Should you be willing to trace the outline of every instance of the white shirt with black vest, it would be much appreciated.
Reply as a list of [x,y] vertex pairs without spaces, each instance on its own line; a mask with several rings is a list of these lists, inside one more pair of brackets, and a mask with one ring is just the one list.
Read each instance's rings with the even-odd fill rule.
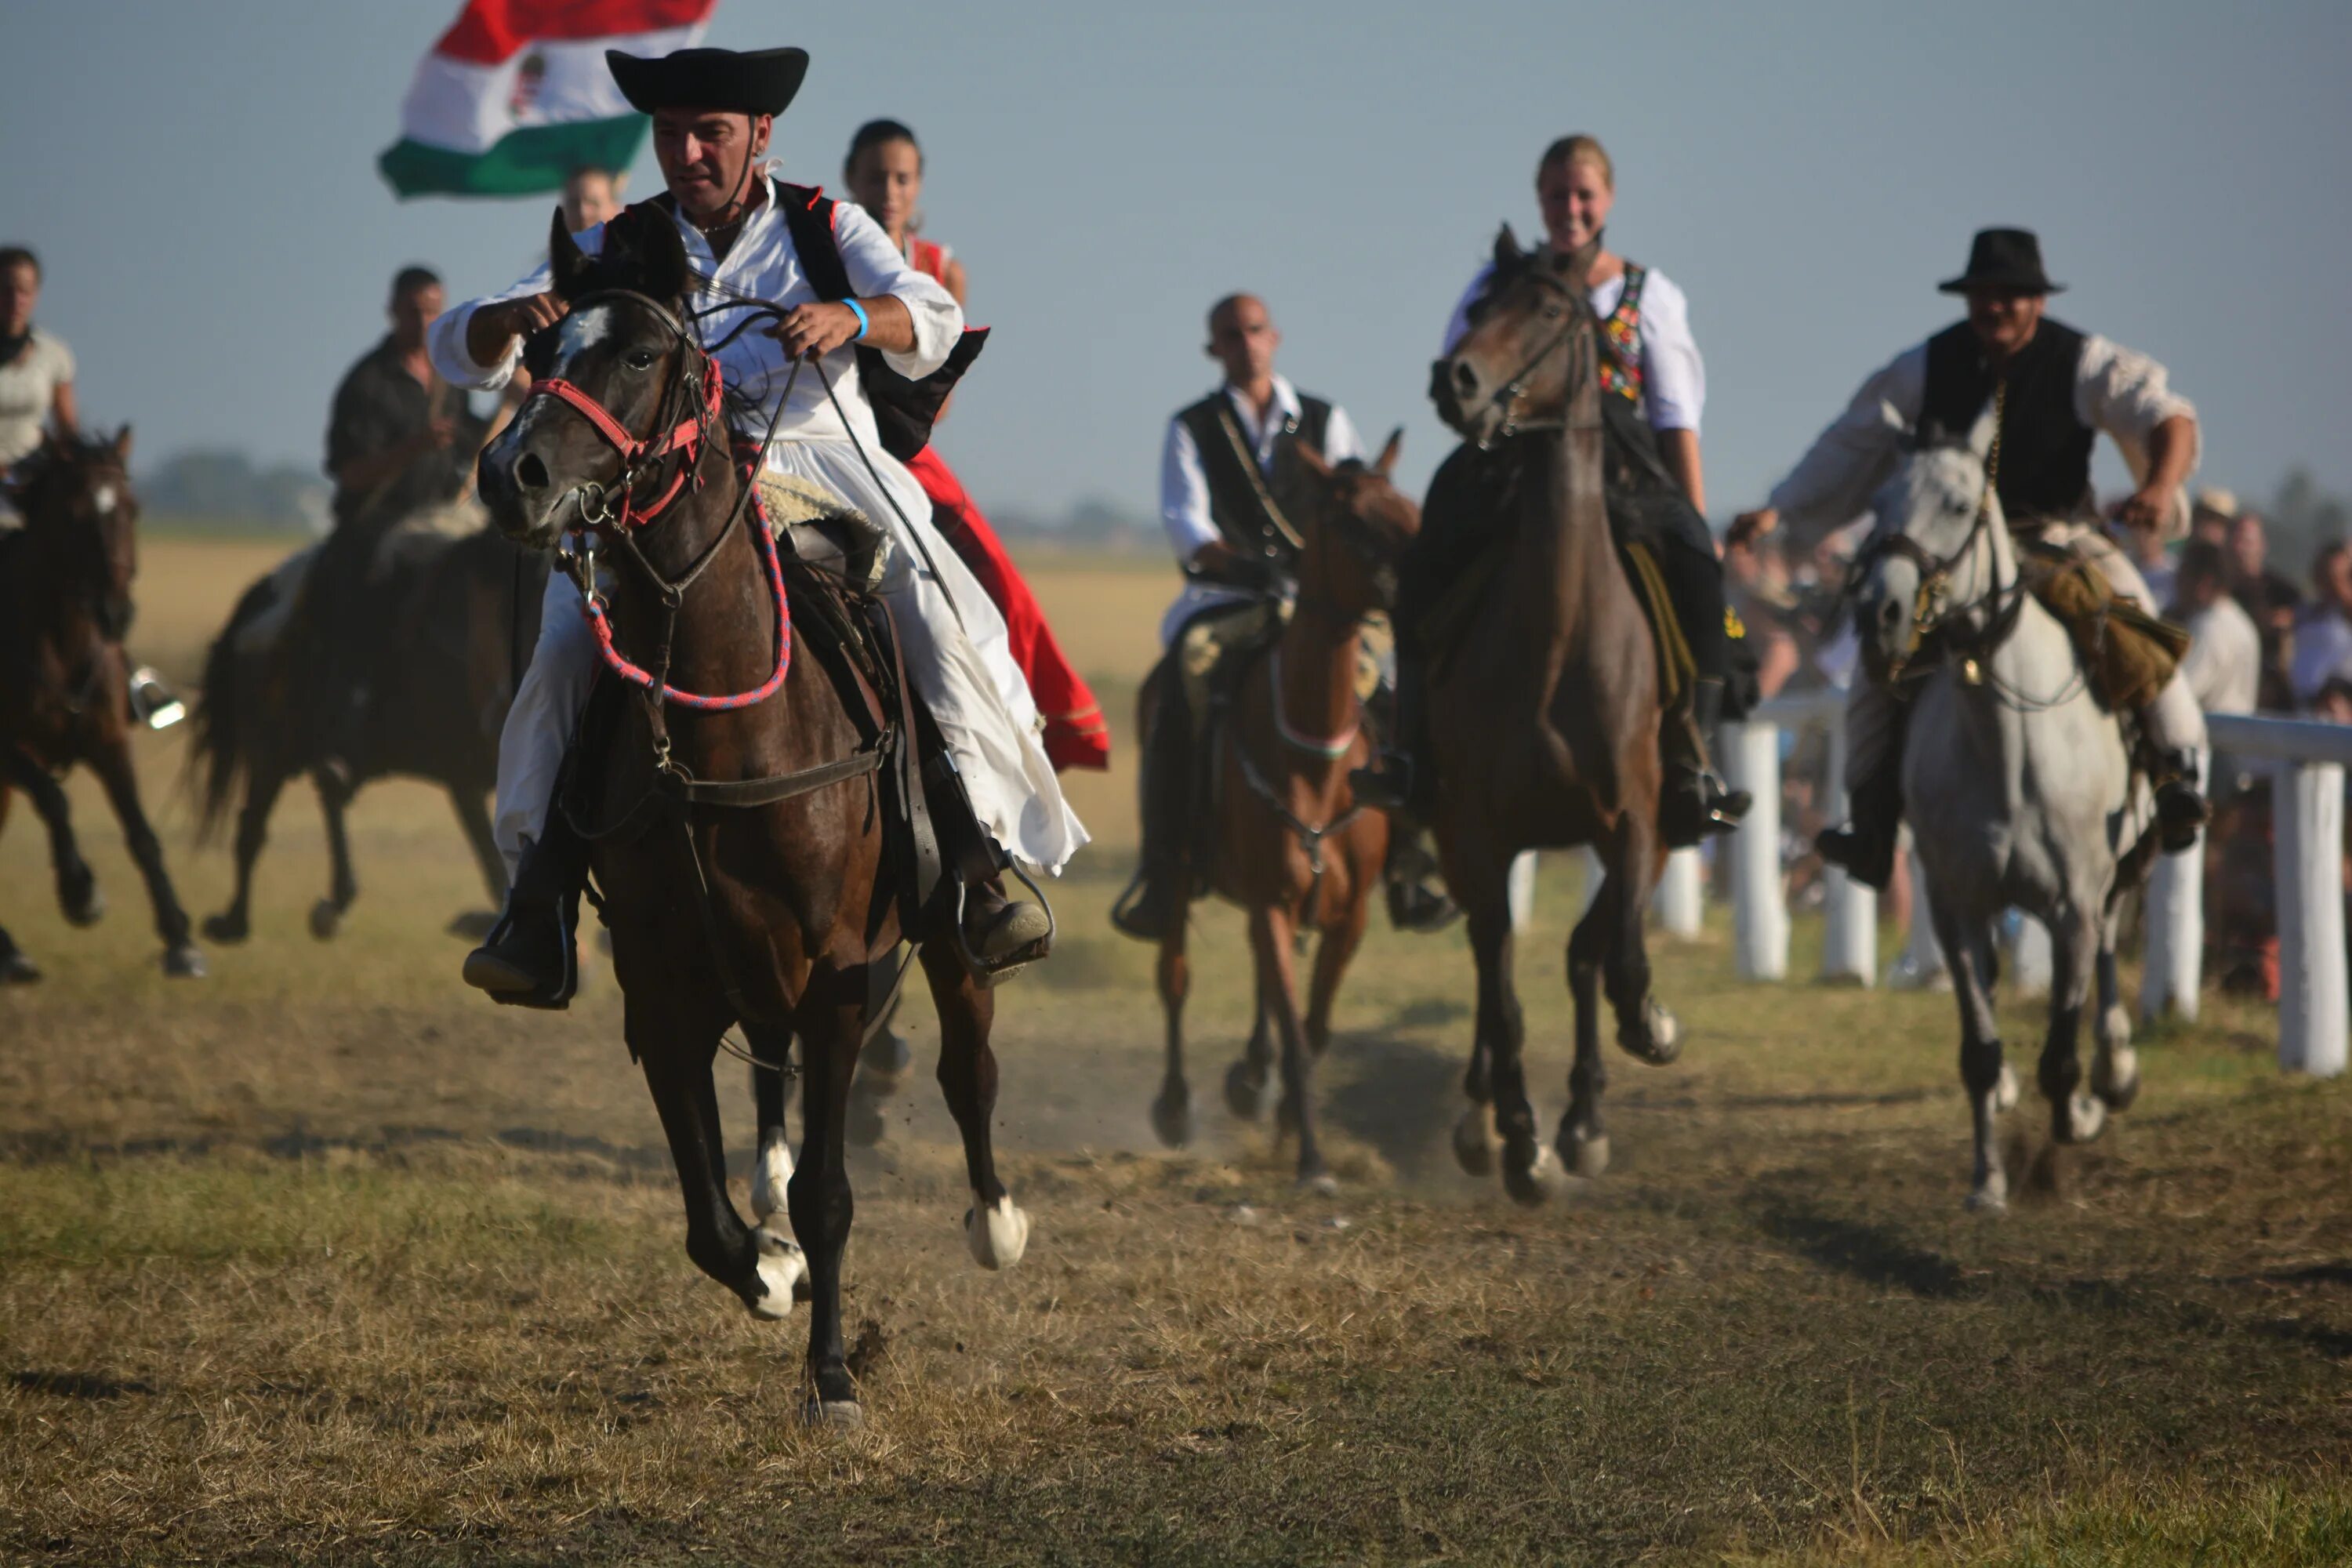
[[[1223,539],[1213,519],[1209,483],[1196,439],[1180,414],[1171,419],[1164,445],[1160,485],[1160,510],[1163,528],[1180,564],[1189,563],[1203,546]],[[1299,421],[1303,405],[1295,385],[1277,373],[1272,378],[1273,396],[1262,418],[1241,389],[1227,384],[1223,390],[1262,473],[1272,473],[1278,437]],[[1164,616],[1160,629],[1163,646],[1171,645],[1186,621],[1221,605],[1246,602],[1253,596],[1244,590],[1190,579]],[[1322,456],[1332,464],[1368,458],[1360,436],[1345,410],[1333,403],[1328,418]]]

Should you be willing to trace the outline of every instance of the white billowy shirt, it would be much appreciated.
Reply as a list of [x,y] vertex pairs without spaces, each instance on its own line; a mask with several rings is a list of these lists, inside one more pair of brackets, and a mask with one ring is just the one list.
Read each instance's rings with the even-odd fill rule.
[[[1688,300],[1681,289],[1656,269],[1647,269],[1639,305],[1641,315],[1639,325],[1644,403],[1652,429],[1699,432],[1706,396],[1705,366],[1690,326]],[[1490,264],[1480,270],[1456,305],[1446,329],[1441,353],[1450,355],[1469,330],[1469,310],[1487,289],[1495,269]],[[1622,299],[1625,279],[1622,273],[1591,290],[1591,307],[1603,320],[1614,313]]]
[[[1213,520],[1208,482],[1196,441],[1180,416],[1171,420],[1163,449],[1160,489],[1162,526],[1180,563],[1189,563],[1201,548],[1222,538]],[[1271,473],[1276,440],[1287,422],[1300,418],[1303,406],[1294,384],[1278,374],[1272,377],[1273,395],[1262,420],[1243,391],[1229,384],[1223,389],[1262,472]],[[1253,596],[1236,588],[1190,581],[1162,620],[1162,644],[1171,641],[1185,621],[1217,605],[1246,601]],[[1322,456],[1332,464],[1367,458],[1360,437],[1344,409],[1333,404],[1327,425]]]
[[17,354],[0,367],[0,469],[5,469],[31,453],[40,443],[42,430],[53,412],[58,386],[70,384],[75,379],[75,360],[64,342],[36,327]]
[[[1926,405],[1927,346],[1923,342],[1906,351],[1865,381],[1844,412],[1819,435],[1810,450],[1771,492],[1769,502],[1801,542],[1846,523],[1869,507],[1872,497],[1892,475]],[[2152,359],[2095,334],[2085,334],[2077,367],[2073,402],[2075,414],[2086,426],[2113,438],[2136,482],[2144,482],[2149,468],[2148,442],[2158,426],[2177,416],[2195,416],[2192,404],[2169,388],[2165,368]],[[2187,532],[2189,510],[2185,489],[2174,494],[2161,532],[2168,539]]]
[[2210,607],[2190,613],[2185,622],[2192,638],[2179,668],[2201,710],[2208,713],[2242,714],[2256,710],[2262,667],[2261,637],[2252,619],[2230,595],[2223,593]]
[[[963,330],[962,311],[942,285],[912,268],[878,225],[858,206],[844,202],[834,207],[835,232],[850,285],[861,299],[889,295],[908,307],[916,338],[910,353],[885,353],[886,363],[903,374],[919,378],[940,367]],[[703,234],[683,220],[677,224],[692,268],[705,278],[688,302],[697,311],[725,305],[735,293],[788,308],[820,300],[799,262],[772,180],[766,180],[768,198],[751,216],[724,258],[715,259]],[[504,386],[520,358],[520,342],[511,341],[503,357],[488,365],[474,361],[467,346],[467,330],[477,309],[550,289],[551,268],[545,264],[503,292],[447,310],[427,330],[432,360],[442,376],[455,384],[484,390]],[[726,385],[769,405],[789,377],[792,363],[760,322],[718,351]],[[848,434],[812,365],[801,371],[777,424],[778,441],[845,440]],[[870,451],[879,450],[871,409],[858,384],[855,353],[846,344],[821,361],[859,441]],[[717,341],[742,320],[740,311],[719,310],[700,320],[699,331],[706,341]],[[582,248],[593,254],[601,247],[603,226],[597,225],[576,237]]]

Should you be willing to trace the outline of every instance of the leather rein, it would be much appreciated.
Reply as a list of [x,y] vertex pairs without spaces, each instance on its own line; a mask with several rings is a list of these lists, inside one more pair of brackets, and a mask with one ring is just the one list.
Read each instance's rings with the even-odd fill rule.
[[1594,321],[1587,295],[1581,294],[1565,279],[1549,275],[1538,268],[1528,273],[1539,286],[1558,290],[1570,301],[1560,330],[1522,363],[1510,377],[1487,396],[1485,406],[1502,409],[1503,418],[1497,428],[1486,438],[1474,444],[1485,451],[1522,433],[1567,428],[1566,405],[1572,401],[1578,386],[1570,384],[1559,417],[1522,421],[1516,411],[1529,377],[1555,353],[1570,345],[1580,327]]

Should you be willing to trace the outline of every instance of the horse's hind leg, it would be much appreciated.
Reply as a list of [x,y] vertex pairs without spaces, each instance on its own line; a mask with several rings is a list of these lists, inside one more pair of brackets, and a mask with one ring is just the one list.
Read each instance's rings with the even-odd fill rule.
[[2112,1110],[2128,1110],[2140,1088],[2139,1068],[2132,1043],[2132,1022],[2121,1001],[2116,947],[2119,910],[2111,904],[2102,923],[2096,971],[2097,1005],[2094,1025],[2095,1049],[2092,1071],[2092,1092]]
[[94,874],[81,855],[72,826],[68,801],[58,782],[17,749],[11,747],[0,752],[8,779],[25,793],[48,831],[57,892],[62,912],[69,923],[84,928],[93,924],[104,914],[105,902],[97,887]]
[[1614,874],[1607,875],[1572,932],[1567,950],[1567,969],[1574,1012],[1574,1060],[1569,1078],[1570,1103],[1559,1123],[1555,1146],[1561,1160],[1580,1177],[1596,1178],[1607,1170],[1611,1146],[1599,1112],[1608,1074],[1599,1038],[1600,983],[1603,963],[1621,929],[1622,885]]
[[[28,984],[42,979],[40,969],[21,950],[5,928],[0,928],[0,984]],[[11,794],[10,785],[0,778],[0,827],[5,827]]]
[[2104,1100],[2083,1090],[2078,1047],[2082,1011],[2091,993],[2097,956],[2094,913],[2077,905],[2050,922],[2053,957],[2049,1030],[2039,1068],[2039,1083],[2052,1108],[2053,1139],[2064,1144],[2092,1141],[2103,1131],[2107,1109]]
[[235,846],[235,894],[227,909],[205,920],[202,930],[208,940],[226,943],[243,942],[249,935],[250,902],[255,868],[267,839],[268,823],[287,775],[275,766],[257,767],[248,775],[245,801],[240,809]]
[[721,1026],[715,1019],[682,1017],[676,997],[655,999],[643,991],[626,1003],[625,1033],[631,1050],[640,1060],[678,1173],[687,1218],[687,1251],[698,1268],[737,1293],[755,1317],[776,1319],[787,1316],[805,1265],[798,1246],[767,1229],[746,1227],[727,1193],[725,1154],[711,1067]]
[[1242,1056],[1228,1068],[1224,1082],[1224,1096],[1232,1114],[1253,1121],[1263,1117],[1271,1100],[1276,1076],[1276,1051],[1274,1016],[1262,990],[1254,984],[1252,990],[1253,1025]]
[[[789,1079],[781,1068],[755,1065],[749,1069],[756,1112],[757,1131],[749,1195],[755,1218],[764,1222],[787,1208],[787,1185],[795,1166],[784,1122]],[[765,1062],[788,1063],[793,1039],[790,1030],[745,1027],[752,1056]]]
[[1948,963],[1962,1033],[1959,1058],[1960,1076],[1970,1105],[1974,1146],[1974,1165],[1968,1207],[1979,1212],[1998,1212],[2007,1207],[2007,1180],[1997,1144],[1998,1116],[2014,1099],[2013,1080],[2005,1067],[1989,979],[1991,944],[1989,921],[1963,921],[1937,898],[1932,883],[1927,890],[1928,914]]
[[944,942],[925,943],[920,955],[938,1010],[940,1030],[938,1079],[962,1139],[972,1200],[965,1223],[968,1247],[979,1266],[992,1270],[1013,1266],[1023,1257],[1029,1228],[1028,1215],[1013,1203],[994,1167],[991,1125],[998,1090],[998,1068],[989,1039],[993,1019],[993,994],[975,986],[968,972]]
[[[1538,1137],[1533,1108],[1527,1092],[1522,1055],[1524,1022],[1512,984],[1514,944],[1507,888],[1508,856],[1503,855],[1475,866],[1460,889],[1477,969],[1476,1037],[1486,1061],[1496,1132],[1500,1141],[1502,1173],[1507,1192],[1521,1204],[1540,1204],[1555,1184],[1559,1165],[1551,1148]],[[1459,1154],[1462,1140],[1457,1129],[1456,1147]]]
[[1189,921],[1181,914],[1164,931],[1159,949],[1155,978],[1164,1018],[1164,1062],[1162,1084],[1149,1110],[1154,1132],[1165,1147],[1180,1148],[1191,1142],[1194,1131],[1192,1096],[1185,1068],[1182,1016],[1191,985],[1187,945]]
[[191,922],[176,894],[164,863],[161,844],[145,813],[139,791],[127,735],[116,734],[91,755],[90,764],[100,776],[149,893],[157,932],[165,948],[162,962],[165,974],[176,977],[201,977],[206,973],[203,958],[191,939]]
[[331,889],[329,896],[313,906],[310,922],[312,934],[320,940],[329,940],[339,931],[341,918],[355,899],[357,890],[349,848],[346,813],[353,791],[331,769],[314,769],[312,778],[320,801],[326,829],[331,860]]
[[1610,847],[1610,860],[1604,889],[1614,889],[1617,894],[1601,957],[1604,984],[1617,1025],[1619,1044],[1627,1053],[1652,1066],[1667,1065],[1679,1056],[1681,1047],[1677,1021],[1652,994],[1652,973],[1646,952],[1645,920],[1657,874],[1663,864],[1654,823],[1640,812],[1627,812]]

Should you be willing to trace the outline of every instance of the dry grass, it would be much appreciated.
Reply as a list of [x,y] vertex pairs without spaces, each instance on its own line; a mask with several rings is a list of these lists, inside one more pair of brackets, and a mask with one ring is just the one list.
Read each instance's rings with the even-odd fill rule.
[[[683,1258],[675,1186],[606,983],[568,1017],[513,1016],[464,994],[442,923],[479,897],[440,802],[397,785],[364,796],[354,819],[364,894],[336,945],[312,943],[300,919],[324,878],[309,806],[286,805],[246,950],[219,952],[202,987],[163,982],[118,840],[86,785],[74,793],[115,913],[95,932],[64,929],[26,824],[0,839],[0,913],[51,973],[0,1004],[0,1558],[641,1561],[2304,1563],[2352,1560],[2346,1357],[2352,1348],[2345,1091],[2276,1075],[2265,1013],[2234,1006],[2145,1042],[2146,1096],[2101,1144],[2058,1161],[2005,1221],[1962,1215],[1967,1131],[1944,999],[1734,984],[1721,934],[1661,954],[1662,986],[1694,1030],[1685,1062],[1660,1072],[1612,1062],[1616,1168],[1604,1184],[1532,1214],[1455,1173],[1444,1147],[1466,1031],[1467,958],[1459,936],[1373,939],[1343,1002],[1325,1088],[1348,1184],[1338,1201],[1297,1197],[1264,1134],[1226,1122],[1213,1088],[1244,1026],[1237,921],[1205,911],[1193,1027],[1203,1142],[1182,1157],[1152,1152],[1143,1111],[1159,1073],[1148,954],[1102,925],[1129,839],[1122,777],[1086,783],[1081,807],[1110,843],[1061,893],[1065,952],[1006,995],[1000,1034],[1007,1173],[1038,1225],[1027,1260],[1001,1277],[970,1268],[951,1128],[923,1080],[893,1108],[884,1145],[859,1159],[848,1316],[863,1334],[869,1434],[841,1442],[797,1427],[799,1325],[757,1325]],[[1165,580],[1063,563],[1039,584],[1118,721]],[[163,544],[148,550],[142,637],[177,671],[261,554]],[[1537,1083],[1556,1115],[1566,1062],[1558,951],[1574,889],[1550,879],[1522,963]],[[177,805],[162,813],[192,908],[218,906],[226,857],[190,848]],[[178,760],[170,736],[147,742],[159,787]],[[730,1125],[748,1142],[748,1109],[729,1074]]]

